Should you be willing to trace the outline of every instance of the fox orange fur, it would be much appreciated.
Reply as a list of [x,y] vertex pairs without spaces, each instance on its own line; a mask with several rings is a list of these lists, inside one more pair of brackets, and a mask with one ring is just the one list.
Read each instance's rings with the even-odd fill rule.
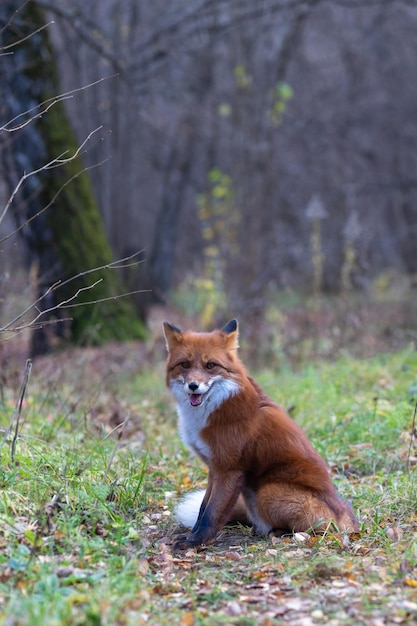
[[271,400],[247,373],[237,354],[238,342],[238,322],[233,319],[224,328],[209,333],[187,332],[164,322],[164,330],[168,352],[167,367],[167,384],[177,401],[180,434],[183,440],[209,467],[208,484],[204,496],[197,492],[190,493],[178,507],[178,519],[186,526],[193,526],[191,534],[179,536],[175,548],[185,548],[211,542],[226,523],[233,520],[251,524],[259,534],[297,532],[313,528],[317,532],[324,532],[333,522],[342,531],[358,531],[358,524],[350,505],[339,497],[329,475],[326,464],[315,450],[302,430],[282,409]]

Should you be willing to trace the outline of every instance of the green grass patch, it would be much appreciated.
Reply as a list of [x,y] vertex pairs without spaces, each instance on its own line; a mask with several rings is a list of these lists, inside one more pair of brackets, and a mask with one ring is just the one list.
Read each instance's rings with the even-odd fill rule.
[[[65,381],[43,382],[37,379],[36,362],[24,404],[13,455],[11,445],[13,430],[1,448],[0,483],[0,624],[33,626],[78,625],[179,624],[183,626],[229,624],[249,625],[262,624],[398,624],[417,619],[417,494],[415,472],[417,453],[412,431],[417,389],[417,353],[412,349],[363,361],[345,357],[335,363],[310,364],[296,372],[286,369],[261,371],[256,377],[273,399],[288,409],[326,459],[340,493],[352,501],[363,530],[348,542],[335,533],[321,538],[298,536],[279,540],[253,536],[249,528],[226,528],[211,547],[173,555],[169,545],[178,529],[172,514],[173,505],[182,492],[205,485],[207,473],[199,461],[192,457],[177,437],[175,407],[164,386],[163,363],[117,385],[72,386]],[[0,412],[3,432],[9,427],[17,392],[5,387]]]

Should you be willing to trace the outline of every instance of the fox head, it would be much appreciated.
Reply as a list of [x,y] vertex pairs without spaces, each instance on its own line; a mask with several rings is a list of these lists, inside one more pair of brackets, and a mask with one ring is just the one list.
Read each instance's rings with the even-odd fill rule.
[[201,333],[189,331],[184,331],[166,322],[164,324],[164,332],[168,351],[167,368],[167,386],[171,389],[179,404],[193,407],[210,406],[212,410],[231,395],[235,394],[239,389],[239,376],[242,366],[237,356],[238,340],[238,323],[236,319],[231,319],[222,329]]

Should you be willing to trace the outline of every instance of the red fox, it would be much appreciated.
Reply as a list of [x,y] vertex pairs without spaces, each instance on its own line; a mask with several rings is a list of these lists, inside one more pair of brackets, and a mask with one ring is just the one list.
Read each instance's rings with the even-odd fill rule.
[[237,354],[238,344],[238,321],[232,318],[222,329],[207,333],[185,331],[165,322],[164,330],[168,352],[166,381],[177,402],[180,434],[183,440],[202,460],[209,467],[208,484],[205,492],[190,492],[177,508],[177,519],[184,527],[192,527],[191,534],[178,536],[174,548],[179,549],[206,544],[214,539],[224,525],[233,520],[252,525],[256,533],[281,535],[285,533],[308,531],[323,532],[335,524],[340,531],[354,532],[360,528],[350,505],[339,497],[329,475],[327,467],[302,430],[282,409],[271,400],[247,373]]

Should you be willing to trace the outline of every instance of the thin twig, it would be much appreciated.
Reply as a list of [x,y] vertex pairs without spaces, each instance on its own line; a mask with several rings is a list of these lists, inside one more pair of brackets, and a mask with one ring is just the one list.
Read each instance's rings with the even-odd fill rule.
[[123,294],[119,294],[94,300],[82,302],[83,303],[76,303],[59,306],[60,309],[65,309],[72,308],[80,306],[93,305],[113,300],[117,300],[123,297],[130,297],[130,296],[142,293],[149,293],[153,290],[147,289],[148,290],[142,289],[140,290],[136,290],[128,292],[124,292]]
[[102,278],[93,283],[92,285],[80,288],[74,293],[72,297],[44,310],[40,310],[37,306],[48,294],[55,290],[58,286],[62,286],[59,281],[58,281],[48,288],[44,294],[17,316],[2,328],[0,328],[0,333],[10,330],[16,322],[33,309],[37,309],[38,313],[35,318],[23,326],[13,327],[17,330],[21,330],[24,328],[30,327],[34,324],[44,315],[59,309],[63,305],[69,302],[78,296],[81,292],[92,288],[102,281]]
[[[48,99],[31,108],[26,111],[20,113],[10,120],[3,126],[0,127],[0,131],[10,132],[14,132],[26,126],[38,118],[43,116],[51,107],[60,102],[69,99],[73,97],[73,95],[88,88],[96,85],[110,78],[114,78],[118,74],[112,74],[90,83],[86,85],[58,95]],[[9,126],[15,122],[21,117],[31,114],[30,118],[14,126]],[[39,113],[33,113],[38,109]]]
[[[17,315],[4,326],[0,328],[0,334],[6,331],[22,330],[23,328],[27,328],[38,321],[40,317],[59,309],[64,308],[81,292],[92,288],[103,279],[100,279],[91,285],[86,287],[80,288],[72,297],[57,304],[43,311],[39,310],[38,305],[51,293],[84,276],[107,269],[119,269],[122,267],[129,267],[135,264],[140,264],[140,260],[135,261],[135,263],[129,263],[144,252],[140,250],[126,257],[79,273],[63,281],[57,281],[47,288],[45,292],[25,309]],[[34,309],[40,312],[35,318],[23,326],[16,326],[16,323]],[[116,299],[136,293],[144,291],[142,289],[137,291],[111,297],[110,299]],[[99,299],[92,302],[95,303],[100,303],[103,299]],[[79,306],[84,305],[81,302]]]
[[44,320],[34,323],[30,323],[17,327],[11,328],[3,332],[0,328],[0,343],[8,341],[15,338],[21,334],[23,334],[29,327],[32,331],[46,327],[44,326],[49,326],[73,321],[73,317],[61,317],[63,318],[55,319]]
[[[6,51],[19,45],[47,28],[52,24],[54,24],[53,20],[48,23],[41,26],[35,30],[30,32],[27,36],[21,37],[19,40],[8,45],[2,46],[0,47],[0,51]],[[29,0],[27,0],[21,4],[23,5],[15,11],[13,15],[4,26],[0,31],[1,33],[12,24],[13,20],[22,9],[27,5]]]
[[[11,238],[37,218],[53,205],[55,201],[59,195],[67,186],[81,175],[97,167],[99,167],[109,159],[104,159],[97,163],[83,169],[73,175],[66,181],[62,185],[47,205],[46,205],[35,214],[29,218],[13,231],[6,235],[0,239],[0,245],[6,241]],[[3,219],[6,211],[6,208],[1,215],[0,222]],[[8,209],[10,206],[9,202]]]
[[99,279],[90,285],[78,288],[73,295],[66,299],[53,306],[43,310],[37,309],[38,313],[34,319],[30,323],[29,321],[29,326],[34,323],[35,323],[43,316],[53,312],[53,311],[58,310],[64,307],[74,300],[83,292],[92,289],[96,286],[101,283],[103,279]]
[[[39,168],[30,172],[23,174],[14,189],[6,204],[0,217],[0,225],[24,182],[29,178],[43,171],[47,171],[56,167],[60,167],[76,159],[80,155],[81,151],[95,133],[102,129],[102,126],[98,126],[95,130],[91,131],[72,156],[63,159],[64,153],[53,159]],[[78,175],[74,175],[74,178]],[[71,181],[67,181],[67,183]],[[50,202],[48,206],[50,206]]]

